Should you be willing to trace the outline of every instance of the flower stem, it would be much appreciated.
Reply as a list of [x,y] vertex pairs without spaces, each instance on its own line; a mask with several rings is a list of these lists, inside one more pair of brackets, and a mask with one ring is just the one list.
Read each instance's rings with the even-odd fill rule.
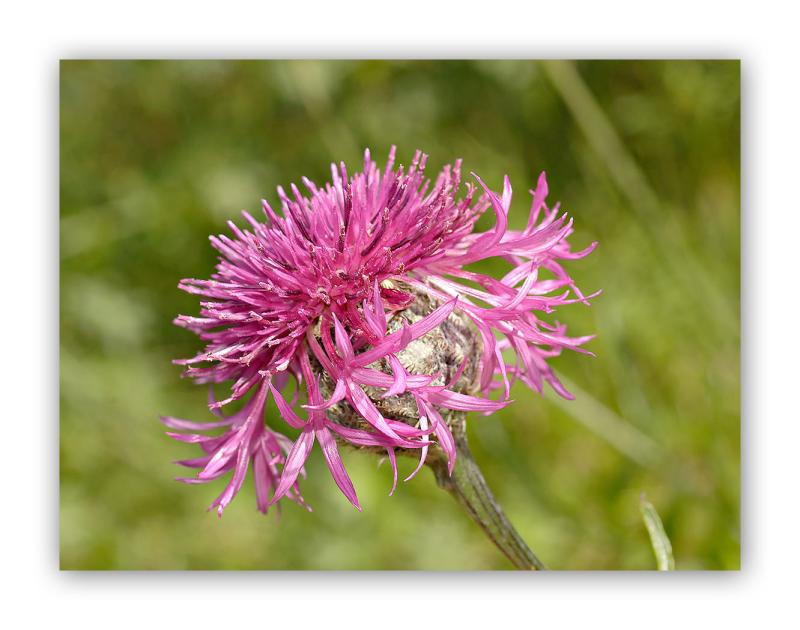
[[452,475],[448,474],[446,462],[441,459],[430,462],[438,484],[454,496],[497,547],[512,563],[517,569],[528,570],[545,570],[545,566],[530,549],[511,524],[495,499],[469,449],[465,435],[459,431],[454,434],[457,450],[457,457]]

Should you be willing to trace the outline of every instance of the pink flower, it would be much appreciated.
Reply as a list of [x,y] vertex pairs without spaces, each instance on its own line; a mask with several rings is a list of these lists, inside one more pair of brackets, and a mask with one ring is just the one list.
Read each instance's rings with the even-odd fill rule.
[[[251,229],[241,229],[229,221],[232,236],[210,237],[221,257],[212,280],[183,279],[179,288],[204,297],[199,317],[179,316],[174,323],[194,331],[207,344],[203,352],[192,358],[177,361],[197,383],[232,383],[229,398],[208,404],[213,411],[252,392],[242,411],[212,423],[199,424],[171,418],[162,419],[171,429],[197,431],[225,427],[219,436],[170,433],[176,439],[200,444],[206,456],[179,463],[203,469],[190,483],[211,481],[232,470],[230,482],[214,504],[220,514],[240,488],[252,462],[260,511],[284,497],[303,503],[296,484],[316,440],[336,484],[352,504],[360,509],[355,490],[339,456],[337,442],[386,452],[397,480],[395,449],[419,452],[419,471],[432,447],[442,449],[451,471],[457,455],[451,428],[442,415],[472,411],[490,413],[508,404],[510,384],[517,379],[541,393],[545,381],[563,397],[571,398],[546,362],[565,348],[580,351],[591,336],[568,338],[565,325],[544,322],[540,317],[573,302],[589,303],[559,262],[585,257],[597,244],[573,253],[567,242],[573,221],[544,203],[549,189],[543,172],[538,179],[527,225],[521,232],[507,229],[512,190],[507,176],[499,196],[473,174],[479,186],[466,182],[461,198],[461,162],[443,168],[432,188],[423,175],[427,156],[417,151],[409,168],[394,168],[394,146],[382,173],[366,150],[363,172],[348,176],[344,163],[332,167],[332,182],[321,188],[303,177],[306,197],[292,184],[290,196],[280,186],[281,215],[263,201],[264,221],[243,214]],[[448,360],[424,371],[410,357],[437,332],[470,339],[452,347]],[[270,392],[284,421],[301,432],[295,442],[264,425],[264,406]],[[496,256],[508,262],[509,271],[500,279],[467,270],[468,264]],[[483,234],[475,231],[476,220],[488,209],[495,215],[495,226]],[[411,416],[392,412],[391,400],[414,406]],[[307,397],[302,418],[296,411],[300,391]],[[283,393],[292,381],[297,387],[289,403]],[[339,421],[344,409],[358,422]],[[488,396],[498,390],[499,400]]]

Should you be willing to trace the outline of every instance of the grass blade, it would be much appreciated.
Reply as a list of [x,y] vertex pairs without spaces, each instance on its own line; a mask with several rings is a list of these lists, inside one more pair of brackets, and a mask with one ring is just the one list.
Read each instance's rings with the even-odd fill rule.
[[675,569],[675,565],[670,541],[664,529],[663,524],[654,506],[642,495],[640,502],[640,509],[644,522],[649,534],[657,563],[657,567],[659,571],[669,571]]

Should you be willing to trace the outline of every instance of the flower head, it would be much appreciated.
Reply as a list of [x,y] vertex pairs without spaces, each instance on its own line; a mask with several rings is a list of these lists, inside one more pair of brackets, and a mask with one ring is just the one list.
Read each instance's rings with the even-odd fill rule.
[[[316,440],[338,487],[357,508],[359,499],[337,451],[340,443],[387,452],[397,481],[395,451],[418,454],[420,467],[435,451],[451,471],[457,455],[453,430],[467,411],[493,412],[508,404],[510,385],[517,379],[541,393],[545,382],[563,397],[570,397],[546,361],[566,348],[580,351],[591,336],[568,338],[565,326],[541,319],[563,305],[587,301],[560,263],[588,255],[597,243],[574,253],[567,242],[573,221],[545,203],[548,191],[544,172],[538,178],[526,227],[521,232],[507,229],[512,192],[508,176],[499,195],[474,174],[477,185],[462,182],[460,160],[442,169],[433,185],[423,176],[427,157],[418,150],[408,168],[394,168],[394,146],[382,171],[365,151],[363,171],[349,176],[343,163],[331,166],[332,181],[321,188],[304,177],[305,195],[293,184],[289,194],[279,186],[280,214],[264,201],[262,222],[243,212],[249,230],[228,222],[231,234],[210,237],[221,258],[211,280],[185,279],[178,287],[203,298],[199,317],[179,316],[174,323],[197,333],[207,346],[197,357],[175,361],[198,383],[232,383],[228,398],[208,404],[222,419],[206,424],[164,417],[168,428],[191,431],[224,428],[226,432],[211,437],[198,433],[169,433],[178,440],[198,443],[206,455],[178,463],[202,469],[190,482],[207,482],[232,470],[232,479],[213,505],[220,513],[239,490],[252,463],[259,510],[285,497],[303,503],[296,483]],[[284,421],[301,432],[294,442],[264,424],[264,405],[271,394]],[[510,270],[500,279],[466,269],[471,264],[490,257],[502,257]],[[494,228],[477,233],[475,223],[486,210],[494,213]],[[246,405],[234,415],[222,416],[221,407],[250,394]],[[285,398],[291,381],[296,384],[291,402]],[[301,391],[308,401],[297,408]]]

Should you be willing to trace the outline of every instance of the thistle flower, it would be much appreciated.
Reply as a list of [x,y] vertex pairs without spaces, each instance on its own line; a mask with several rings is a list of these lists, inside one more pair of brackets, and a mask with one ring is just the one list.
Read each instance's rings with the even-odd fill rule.
[[[321,188],[304,177],[305,195],[293,184],[289,193],[279,187],[280,215],[264,200],[262,222],[243,212],[249,230],[228,222],[231,234],[210,237],[221,258],[211,280],[184,279],[178,288],[203,297],[199,317],[180,315],[174,323],[197,333],[207,346],[198,356],[176,361],[197,384],[231,383],[229,397],[208,404],[221,419],[205,424],[163,417],[167,427],[192,433],[168,433],[177,440],[199,444],[205,455],[178,463],[202,470],[189,483],[208,482],[232,471],[230,482],[212,505],[220,514],[240,489],[252,463],[258,507],[263,512],[284,497],[304,505],[297,483],[316,441],[336,484],[351,503],[360,510],[356,492],[338,453],[342,443],[387,454],[397,483],[396,453],[415,455],[420,461],[409,479],[427,462],[446,486],[458,459],[468,457],[463,426],[466,411],[493,412],[508,404],[511,384],[518,379],[541,394],[545,382],[563,397],[571,398],[547,363],[563,349],[578,350],[592,336],[568,337],[564,325],[541,319],[562,305],[587,301],[560,263],[588,255],[597,243],[574,253],[567,242],[573,221],[545,202],[549,189],[543,172],[537,182],[526,227],[521,232],[507,229],[512,192],[508,176],[499,195],[473,173],[476,183],[462,183],[461,160],[443,168],[432,187],[424,175],[427,156],[417,150],[409,167],[394,168],[394,146],[382,172],[366,150],[362,172],[349,176],[344,163],[331,166],[331,182]],[[285,423],[301,432],[294,441],[264,424],[264,407],[271,394]],[[509,271],[499,279],[467,269],[471,264],[495,256],[508,262]],[[476,221],[488,210],[494,214],[494,226],[486,232],[476,232]],[[222,407],[250,395],[239,412],[223,416]],[[221,435],[203,435],[202,430],[225,428]]]

